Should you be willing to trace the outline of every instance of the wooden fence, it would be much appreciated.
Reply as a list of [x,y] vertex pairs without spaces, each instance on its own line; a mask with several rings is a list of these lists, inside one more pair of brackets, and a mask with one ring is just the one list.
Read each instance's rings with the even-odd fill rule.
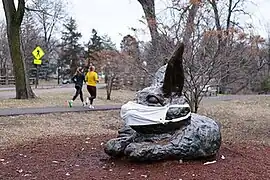
[[[0,85],[15,85],[15,77],[13,76],[0,76]],[[35,83],[35,78],[29,78],[29,81],[30,85],[34,85]]]

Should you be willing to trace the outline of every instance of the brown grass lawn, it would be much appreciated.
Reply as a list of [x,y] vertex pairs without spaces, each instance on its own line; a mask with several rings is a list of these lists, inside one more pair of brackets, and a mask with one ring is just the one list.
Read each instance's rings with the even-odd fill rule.
[[[65,135],[83,135],[106,134],[115,134],[122,124],[122,121],[119,116],[119,111],[109,111],[105,112],[68,113],[58,114],[36,115],[0,117],[0,145],[3,146],[30,140],[42,137]],[[221,123],[222,127],[222,133],[223,141],[236,142],[249,142],[270,145],[270,97],[253,96],[255,97],[243,100],[206,102],[202,104],[199,113],[210,117]],[[16,105],[22,107],[52,105],[61,105],[70,94],[60,93],[56,96],[51,94],[45,94],[41,96],[41,99],[26,101],[10,100],[2,101],[1,107],[11,107]],[[109,102],[105,100],[106,94],[104,90],[99,90],[99,96],[96,102],[97,104],[110,103],[123,103],[134,97],[134,92],[124,91],[113,91],[113,100]]]
[[115,133],[117,129],[121,127],[122,123],[118,117],[120,112],[116,111],[96,112],[90,111],[86,113],[69,113],[57,114],[35,115],[18,116],[4,117],[0,117],[0,146],[13,145],[11,144],[21,143],[38,138],[47,137],[59,136],[64,135],[93,135],[110,134]]
[[263,96],[251,96],[247,99],[226,101],[221,101],[202,103],[199,113],[210,117],[220,122],[222,126],[222,130],[223,140],[228,141],[232,141],[239,142],[246,141],[263,144],[270,145],[270,96],[267,97]]
[[[71,99],[75,92],[74,88],[72,86],[71,88],[55,89],[44,90],[38,93],[38,97],[35,99],[26,100],[10,99],[1,99],[0,102],[0,108],[8,108],[29,107],[35,107],[56,106],[67,106],[67,101]],[[97,98],[94,103],[97,105],[112,104],[122,104],[126,102],[134,97],[135,93],[134,91],[118,90],[112,91],[111,100],[106,100],[106,89],[98,89],[97,94]],[[80,106],[81,104],[80,98],[78,97],[74,103],[74,106]],[[85,88],[84,91],[84,97],[90,96],[89,95]]]

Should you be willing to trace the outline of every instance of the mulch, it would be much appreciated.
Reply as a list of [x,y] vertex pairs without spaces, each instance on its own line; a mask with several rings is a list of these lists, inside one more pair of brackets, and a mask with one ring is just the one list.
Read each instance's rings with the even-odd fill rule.
[[[41,180],[45,179],[54,180],[70,179],[79,180],[100,180],[104,179],[113,180],[143,180],[147,179],[160,180],[193,180],[197,179],[208,180],[242,180],[246,179],[251,180],[255,179],[262,180],[270,179],[270,147],[262,145],[227,143],[224,142],[216,159],[216,163],[204,165],[206,160],[189,161],[183,162],[175,160],[169,161],[146,163],[139,163],[131,162],[125,159],[115,159],[111,158],[104,153],[103,148],[104,143],[114,136],[103,135],[99,136],[71,136],[49,137],[14,146],[6,147],[2,147],[0,151],[0,180],[25,180],[36,179]],[[221,156],[225,156],[222,160]]]

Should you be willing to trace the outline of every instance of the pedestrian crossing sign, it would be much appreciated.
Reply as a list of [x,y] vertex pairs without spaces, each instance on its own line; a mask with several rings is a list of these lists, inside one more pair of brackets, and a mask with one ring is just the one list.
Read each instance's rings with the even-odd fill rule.
[[40,60],[44,55],[45,54],[41,47],[39,46],[37,46],[32,52],[32,54],[35,58],[36,60]]

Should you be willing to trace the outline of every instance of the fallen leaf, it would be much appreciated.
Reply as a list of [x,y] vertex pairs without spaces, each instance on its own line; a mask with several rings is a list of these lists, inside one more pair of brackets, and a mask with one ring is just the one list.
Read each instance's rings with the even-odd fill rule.
[[70,172],[69,174],[68,172],[64,175],[69,176],[70,176]]
[[223,159],[224,161],[225,157],[224,154],[223,156],[222,154],[221,159]]

